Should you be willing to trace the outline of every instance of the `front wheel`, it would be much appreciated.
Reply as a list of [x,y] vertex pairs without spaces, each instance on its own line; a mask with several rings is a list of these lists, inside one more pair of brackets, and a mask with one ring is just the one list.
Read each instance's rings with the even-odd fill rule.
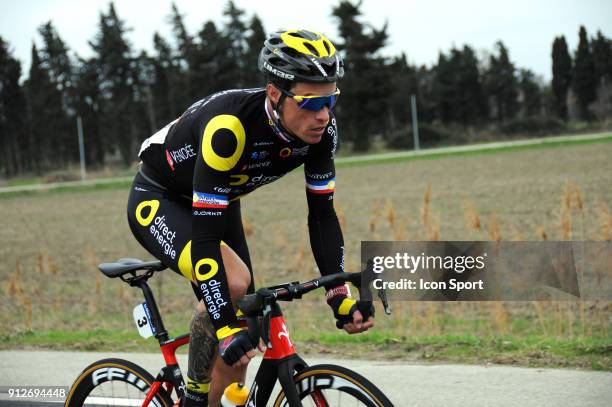
[[[65,407],[79,407],[88,405],[103,406],[140,406],[146,397],[147,393],[155,379],[143,368],[131,362],[120,359],[104,359],[93,363],[83,370],[72,385],[65,403]],[[172,400],[164,389],[160,388],[149,405],[155,407],[171,407],[173,404]]]
[[[341,366],[322,364],[309,367],[301,371],[294,376],[294,381],[303,406],[327,407],[356,406],[379,407],[393,407],[392,403],[375,385],[357,373]],[[289,406],[283,389],[274,402],[274,407],[284,407]]]

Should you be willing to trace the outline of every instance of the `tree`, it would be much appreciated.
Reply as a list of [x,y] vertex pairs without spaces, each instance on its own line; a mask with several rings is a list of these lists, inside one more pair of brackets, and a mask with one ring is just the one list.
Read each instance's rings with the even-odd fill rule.
[[169,18],[177,47],[173,57],[177,68],[176,85],[176,92],[175,96],[181,111],[193,102],[197,92],[195,90],[199,85],[197,81],[192,78],[196,63],[194,60],[197,50],[193,37],[188,33],[183,21],[183,17],[176,6],[173,2]]
[[442,123],[451,123],[454,119],[454,110],[456,106],[455,100],[457,92],[454,79],[455,70],[450,59],[443,52],[439,52],[438,61],[434,69],[435,74],[432,86],[436,105],[437,117]]
[[134,58],[132,57],[130,44],[125,38],[126,29],[124,23],[117,15],[113,3],[110,3],[108,14],[100,13],[99,31],[91,45],[95,52],[99,72],[100,110],[100,134],[110,151],[116,147],[126,165],[133,160],[135,147],[139,138],[137,134],[139,130],[133,126],[133,121],[136,109],[134,97]]
[[608,39],[599,30],[596,36],[591,43],[594,67],[595,68],[596,76],[601,80],[612,81],[612,40]]
[[579,117],[584,120],[591,120],[593,117],[589,110],[589,106],[596,98],[598,80],[596,72],[591,49],[586,30],[582,25],[579,31],[579,43],[575,55],[575,64],[572,85],[572,89],[576,95],[578,108]]
[[458,72],[457,79],[458,98],[457,113],[457,120],[465,126],[476,124],[485,120],[488,112],[486,100],[484,96],[484,92],[480,73],[478,60],[473,49],[465,44],[461,52],[455,52],[453,55]]
[[554,39],[552,50],[552,85],[553,97],[556,115],[563,120],[567,120],[568,115],[567,110],[567,95],[572,79],[572,62],[564,36],[561,36]]
[[28,79],[25,84],[28,104],[28,116],[29,140],[32,147],[30,154],[32,158],[34,170],[39,171],[49,170],[60,165],[64,165],[62,152],[63,148],[62,143],[65,139],[63,134],[66,120],[62,102],[62,94],[52,82],[49,73],[44,67],[36,46],[32,45],[32,51],[31,66]]
[[80,59],[76,65],[75,76],[75,86],[74,105],[77,115],[81,117],[85,141],[85,154],[87,165],[95,167],[103,165],[105,158],[105,152],[108,148],[107,143],[111,140],[104,140],[102,137],[101,105],[103,102],[99,90],[100,86],[100,82],[97,59],[91,58],[86,60]]
[[248,34],[246,38],[246,50],[244,58],[245,64],[243,72],[245,77],[244,82],[246,87],[256,87],[262,85],[263,77],[258,68],[258,64],[259,54],[266,38],[266,34],[261,20],[255,15],[251,20],[249,26]]
[[387,111],[387,98],[391,90],[391,84],[385,59],[377,53],[385,46],[388,37],[386,23],[380,30],[370,27],[359,21],[361,2],[354,4],[348,1],[342,1],[333,9],[332,13],[339,25],[339,32],[344,42],[335,42],[338,49],[344,53],[345,77],[339,85],[342,89],[343,95],[338,109],[338,114],[342,121],[348,139],[354,141],[354,150],[363,151],[369,149],[372,134],[380,130],[379,122],[371,119]]
[[[394,78],[394,84],[393,89],[389,96],[388,111],[389,130],[393,133],[399,129],[404,132],[411,120],[410,99],[411,95],[418,94],[415,68],[409,65],[405,52],[399,56],[394,58],[388,67],[390,76]],[[400,137],[405,137],[405,135],[400,135]]]
[[519,75],[519,87],[522,99],[522,108],[523,116],[528,117],[537,116],[541,114],[542,102],[542,91],[536,80],[534,73],[527,69],[521,69]]
[[229,59],[226,47],[228,43],[212,21],[207,21],[198,35],[199,42],[198,42],[194,56],[194,62],[192,76],[197,84],[197,88],[194,88],[194,99],[199,98],[219,90],[232,87],[233,78],[224,73],[225,70],[232,70],[232,63]]
[[160,128],[171,121],[175,119],[186,106],[181,106],[179,100],[178,95],[181,78],[180,69],[173,55],[173,52],[169,44],[156,32],[154,35],[154,46],[156,55],[151,62],[153,67],[153,85],[152,89],[153,105],[156,119],[156,127]]
[[466,127],[483,120],[486,115],[486,101],[484,97],[478,65],[478,61],[473,50],[467,45],[461,50],[452,47],[449,57],[440,52],[436,68],[433,86],[439,119],[445,124],[458,123]]
[[43,68],[47,70],[50,80],[58,89],[62,93],[64,109],[70,113],[73,108],[72,103],[74,80],[73,65],[68,53],[67,47],[53,26],[51,20],[39,27],[38,31],[43,40],[43,46],[40,51],[40,57]]
[[508,51],[504,44],[499,40],[495,46],[498,54],[490,56],[489,68],[487,72],[487,92],[492,98],[496,119],[500,124],[515,117],[518,111],[518,104],[517,100],[518,94],[518,87],[514,64],[510,61]]
[[6,177],[15,175],[23,170],[31,167],[30,147],[25,129],[26,125],[26,102],[24,92],[18,81],[21,75],[21,63],[12,56],[7,43],[0,36],[0,148],[1,152],[0,169]]
[[78,161],[78,146],[76,134],[74,103],[74,79],[73,66],[68,54],[68,49],[50,21],[39,27],[38,31],[43,40],[43,45],[39,52],[41,68],[47,72],[50,82],[57,90],[61,95],[61,109],[64,113],[55,118],[57,125],[56,143],[58,146],[58,151],[59,157],[63,163]]

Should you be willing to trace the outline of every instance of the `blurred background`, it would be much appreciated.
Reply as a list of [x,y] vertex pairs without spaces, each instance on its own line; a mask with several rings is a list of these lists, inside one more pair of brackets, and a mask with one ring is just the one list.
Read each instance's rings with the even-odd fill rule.
[[[119,282],[103,278],[96,265],[123,257],[151,258],[130,234],[125,215],[130,179],[136,170],[139,144],[203,96],[222,89],[263,86],[256,59],[266,34],[282,28],[303,27],[323,31],[342,52],[347,67],[338,108],[340,139],[335,205],[345,237],[347,271],[359,271],[361,240],[611,240],[612,230],[612,3],[608,1],[402,1],[318,1],[297,2],[203,1],[22,1],[4,5],[0,18],[0,212],[0,348],[103,349],[154,350],[155,340],[143,346],[128,315],[142,295]],[[376,331],[350,337],[337,331],[322,294],[285,307],[300,351],[400,359],[574,367],[612,370],[611,301],[471,302],[397,302],[390,318],[379,312]],[[311,278],[318,274],[309,248],[302,171],[297,171],[241,200],[244,220],[257,286]],[[171,334],[186,332],[195,301],[186,281],[167,270],[155,278],[152,285]],[[109,183],[48,189],[37,184],[80,179],[79,122],[88,179],[111,178]],[[418,131],[422,155],[390,155],[361,161],[361,155],[414,150],[414,128]],[[475,145],[469,152],[436,148],[458,145]],[[478,144],[501,141],[512,143],[484,150]],[[561,135],[577,135],[570,139],[548,138]]]
[[452,5],[447,2],[359,2],[293,1],[280,5],[242,1],[125,2],[23,1],[3,11],[0,50],[2,94],[0,174],[6,177],[69,169],[80,161],[76,118],[81,117],[87,169],[120,168],[134,163],[140,142],[182,113],[190,104],[208,94],[224,89],[262,86],[256,60],[266,33],[283,28],[306,27],[327,33],[345,57],[347,75],[340,85],[343,97],[337,111],[342,127],[341,152],[413,148],[411,96],[416,100],[420,147],[428,147],[610,128],[612,112],[612,6],[608,1],[516,2],[509,4],[473,0]]

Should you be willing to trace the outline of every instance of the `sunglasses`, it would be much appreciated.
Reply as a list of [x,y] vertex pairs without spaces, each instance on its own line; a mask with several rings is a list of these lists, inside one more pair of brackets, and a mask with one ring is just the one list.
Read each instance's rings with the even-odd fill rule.
[[328,106],[331,111],[337,102],[340,91],[338,88],[333,94],[324,96],[315,96],[317,95],[308,96],[296,95],[289,91],[280,88],[281,92],[283,93],[297,102],[299,108],[311,111],[317,111],[321,110],[324,106]]

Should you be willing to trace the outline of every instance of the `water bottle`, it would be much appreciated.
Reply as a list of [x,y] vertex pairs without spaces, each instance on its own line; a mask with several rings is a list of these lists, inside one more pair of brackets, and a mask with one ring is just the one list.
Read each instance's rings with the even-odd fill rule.
[[235,382],[225,388],[221,401],[221,407],[243,407],[247,401],[249,392],[243,383]]

